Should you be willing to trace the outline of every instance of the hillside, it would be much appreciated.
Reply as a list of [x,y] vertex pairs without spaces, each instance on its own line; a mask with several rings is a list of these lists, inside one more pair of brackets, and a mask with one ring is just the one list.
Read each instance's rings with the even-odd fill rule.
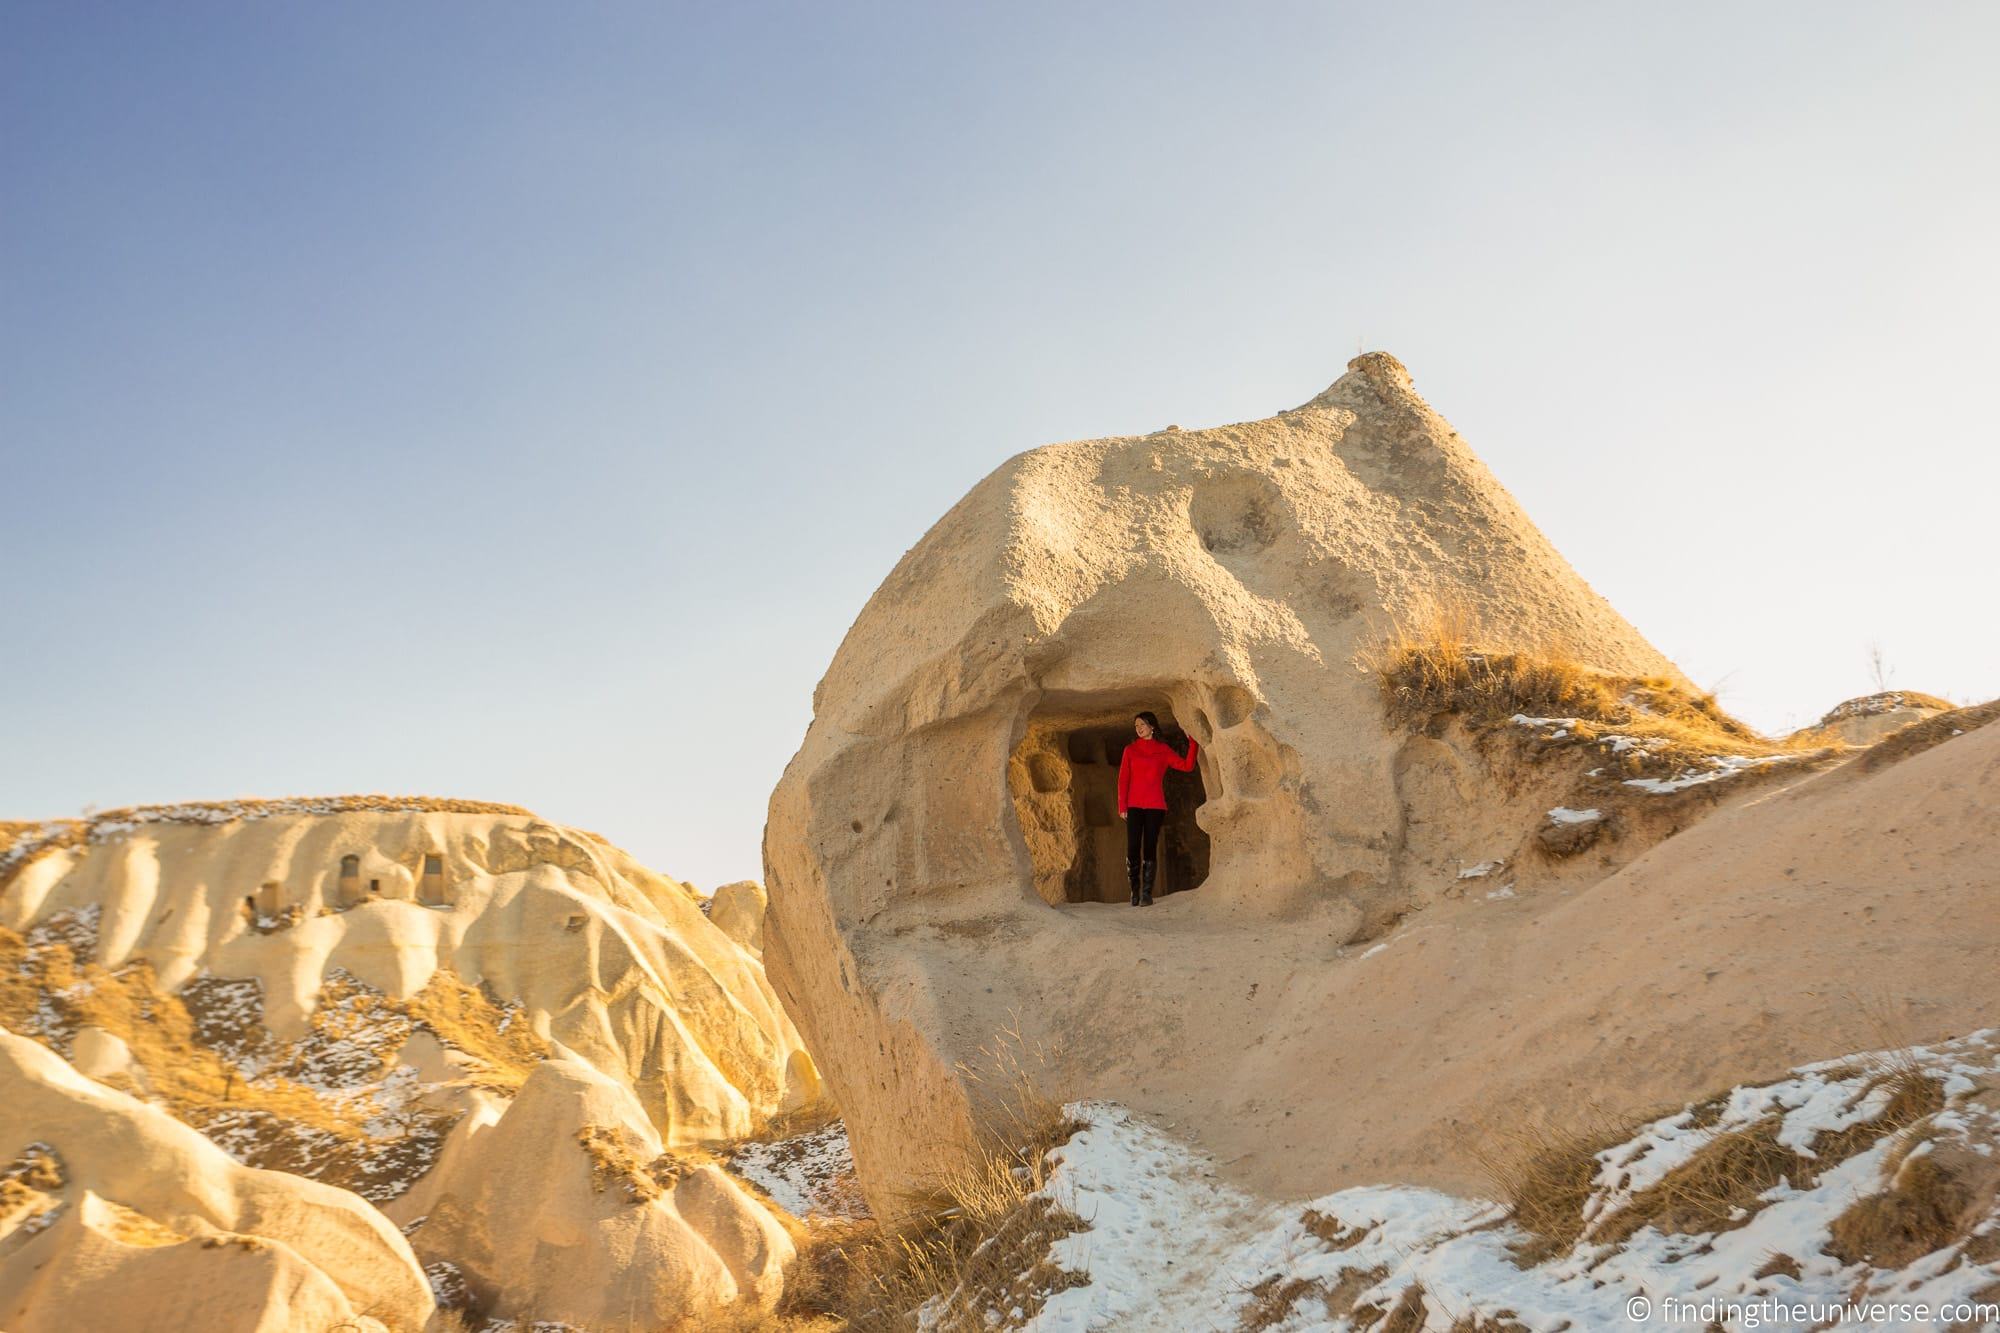
[[[432,1299],[481,1316],[601,1323],[610,1313],[661,1321],[724,1305],[771,1306],[793,1253],[794,1221],[722,1166],[728,1151],[783,1119],[817,1115],[822,1096],[815,1067],[765,981],[757,951],[709,920],[699,896],[590,834],[550,824],[512,806],[361,797],[155,806],[42,825],[16,825],[0,859],[0,1008],[15,1089],[0,1101],[0,1159],[49,1160],[52,1184],[0,1220],[0,1327],[60,1319],[64,1298],[44,1269],[109,1267],[136,1293],[164,1261],[129,1244],[206,1246],[215,1229],[307,1255],[305,1205],[376,1219],[376,1267],[401,1272],[392,1327],[422,1327]],[[288,1287],[282,1266],[234,1281],[266,1284],[271,1296],[232,1298],[231,1318],[283,1318],[341,1309],[330,1292]],[[179,1197],[226,1195],[240,1178],[301,1197],[282,1211],[200,1208],[197,1224]],[[756,897],[734,894],[739,935],[756,929]],[[146,1150],[108,1160],[109,1123]],[[342,1291],[358,1279],[346,1259],[319,1268]]]

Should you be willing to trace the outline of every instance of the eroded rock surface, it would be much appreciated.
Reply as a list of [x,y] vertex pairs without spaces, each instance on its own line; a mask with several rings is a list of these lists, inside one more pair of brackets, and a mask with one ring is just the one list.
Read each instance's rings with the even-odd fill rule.
[[[793,1254],[784,1219],[705,1160],[786,1115],[811,1113],[822,1097],[819,1076],[748,943],[761,930],[762,894],[740,886],[729,894],[729,931],[710,920],[692,889],[640,866],[598,837],[507,807],[393,798],[332,798],[146,808],[39,826],[11,825],[0,851],[0,1019],[94,1097],[127,1097],[201,1144],[346,1199],[462,1297],[465,1312],[597,1326],[635,1311],[658,1324],[724,1305],[770,1306]],[[257,1269],[238,1261],[229,1317],[259,1318],[254,1292],[318,1282],[272,1259]],[[592,1150],[669,1182],[644,1200],[602,1184]],[[107,1208],[141,1208],[125,1182],[65,1215],[88,1230]],[[23,1102],[0,1097],[0,1138],[35,1139]],[[31,1290],[14,1312],[27,1326],[50,1310]],[[184,1164],[161,1162],[159,1188],[199,1188],[175,1179]],[[70,1155],[82,1171],[97,1167],[87,1142]]]
[[[1992,944],[1990,835],[1891,845],[1873,823],[1899,807],[1905,832],[1977,818],[1994,794],[1963,781],[1967,764],[1990,771],[1990,747],[1968,735],[1881,777],[1860,806],[1843,772],[1726,756],[1681,778],[1613,781],[1623,805],[1562,825],[1593,748],[1568,746],[1560,720],[1519,718],[1520,762],[1495,763],[1462,725],[1391,726],[1373,656],[1390,626],[1453,605],[1491,651],[1557,653],[1598,672],[1685,685],[1677,670],[1583,582],[1387,355],[1369,354],[1311,403],[1261,422],[1046,446],[1010,459],[954,506],[899,562],[853,624],[816,692],[814,721],[772,797],[766,831],[766,962],[846,1114],[859,1175],[877,1212],[891,1212],[969,1144],[996,1035],[1011,1024],[1029,1048],[1054,1048],[1065,1094],[1113,1098],[1193,1134],[1240,1183],[1277,1194],[1398,1178],[1465,1189],[1477,1174],[1457,1129],[1506,1105],[1558,1105],[1585,1081],[1628,1099],[1697,1096],[1717,1074],[1745,1077],[1868,1043],[1852,1008],[1828,1001],[1815,976],[1925,996],[1924,1020],[1961,1033],[1984,1022],[1979,952]],[[1139,708],[1203,747],[1163,853],[1166,894],[1149,910],[1122,903],[1123,832],[1112,804],[1118,751]],[[1780,930],[1761,903],[1769,891],[1815,919],[1812,935]],[[1781,945],[1792,990],[1767,994],[1754,964]],[[1853,832],[1837,865],[1820,853],[1836,816]],[[1878,911],[1907,931],[1892,948],[1871,923]]]

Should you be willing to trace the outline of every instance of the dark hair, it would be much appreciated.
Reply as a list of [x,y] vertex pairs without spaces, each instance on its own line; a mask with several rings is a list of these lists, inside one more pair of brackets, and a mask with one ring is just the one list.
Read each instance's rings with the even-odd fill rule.
[[1155,714],[1150,711],[1141,711],[1135,715],[1135,720],[1144,720],[1155,733],[1162,729]]

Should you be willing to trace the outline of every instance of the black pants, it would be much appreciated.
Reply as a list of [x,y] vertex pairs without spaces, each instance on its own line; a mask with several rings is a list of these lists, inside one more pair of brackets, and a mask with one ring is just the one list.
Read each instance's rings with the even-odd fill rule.
[[1166,814],[1166,810],[1131,807],[1127,814],[1127,866],[1136,866],[1142,863],[1157,863],[1159,841]]

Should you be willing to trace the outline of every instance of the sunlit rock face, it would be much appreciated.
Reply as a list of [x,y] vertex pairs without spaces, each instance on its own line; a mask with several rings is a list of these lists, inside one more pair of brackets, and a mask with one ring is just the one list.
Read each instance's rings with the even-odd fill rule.
[[[708,1154],[821,1102],[821,1080],[756,955],[764,902],[755,884],[731,885],[720,924],[688,886],[648,870],[598,836],[507,807],[426,798],[337,797],[156,806],[0,831],[0,1028],[50,1084],[195,1148],[92,1188],[113,1211],[63,1213],[95,1227],[119,1207],[140,1210],[178,1238],[196,1234],[144,1201],[155,1192],[203,1188],[185,1174],[235,1160],[243,1177],[376,1220],[423,1310],[390,1325],[417,1328],[429,1314],[428,1269],[468,1312],[598,1327],[636,1317],[655,1325],[724,1306],[771,1306],[794,1254],[783,1217],[709,1164]],[[333,1287],[277,1261],[242,1269],[225,1303],[190,1306],[217,1328],[335,1323],[355,1283],[332,1264]],[[53,1133],[25,1097],[0,1095],[0,1159]],[[104,1168],[95,1139],[56,1143],[78,1180]],[[211,1225],[294,1244],[291,1233],[217,1216]],[[61,1312],[30,1292],[0,1322]],[[305,1282],[290,1308],[273,1294]],[[0,1216],[0,1248],[19,1217]],[[198,1236],[175,1254],[202,1254]]]
[[[1448,602],[1464,611],[1492,646],[1554,646],[1597,669],[1679,678],[1673,667],[1583,582],[1386,353],[1360,356],[1331,388],[1300,408],[1243,425],[1050,445],[1011,458],[953,507],[901,560],[856,619],[814,695],[815,719],[771,800],[764,853],[771,901],[764,942],[770,975],[821,1061],[852,1128],[858,1168],[880,1210],[964,1145],[973,1099],[962,1071],[1011,1013],[1029,1041],[1063,1040],[1074,1079],[1113,1096],[1201,1065],[1231,1025],[1206,1023],[1183,1003],[1201,996],[1213,1017],[1244,992],[1393,923],[1417,901],[1404,861],[1412,839],[1404,773],[1444,763],[1387,726],[1368,653],[1390,626]],[[1198,771],[1170,789],[1161,896],[1135,938],[1123,888],[1124,831],[1115,808],[1116,763],[1139,709],[1156,712],[1172,744],[1200,741]]]

